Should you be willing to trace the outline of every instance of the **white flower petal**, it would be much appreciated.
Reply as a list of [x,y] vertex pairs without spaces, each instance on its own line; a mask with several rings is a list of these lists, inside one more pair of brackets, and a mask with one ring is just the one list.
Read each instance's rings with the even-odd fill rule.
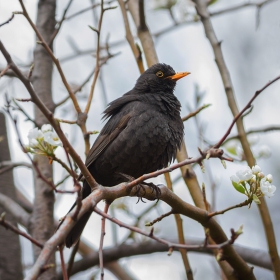
[[257,173],[261,172],[261,168],[257,165],[256,165],[252,167],[252,172],[255,174],[259,174]]
[[247,165],[246,169],[237,171],[236,176],[237,174],[237,176],[240,180],[241,181],[246,181],[250,180],[253,176],[251,168],[248,166]]
[[267,178],[263,178],[260,183],[260,188],[263,194],[267,196],[267,197],[271,197],[273,196],[275,191],[276,191],[276,187],[270,183],[270,182],[265,179]]
[[42,132],[44,133],[48,131],[53,131],[53,129],[51,125],[49,124],[44,124],[41,128]]
[[30,147],[32,148],[36,148],[38,146],[39,142],[35,139],[30,139],[29,144]]
[[48,131],[44,133],[44,141],[48,143],[53,146],[62,146],[62,144],[58,136],[55,132],[51,131]]
[[31,141],[31,139],[38,139],[43,138],[43,134],[41,130],[39,130],[36,126],[36,128],[29,130],[28,137],[29,141]]
[[266,177],[267,181],[269,181],[271,184],[273,180],[273,176],[270,174],[269,173]]
[[259,147],[258,156],[261,157],[266,158],[270,157],[271,153],[271,151],[270,147],[266,145],[263,145]]
[[239,179],[236,175],[233,175],[230,177],[231,181],[232,181],[236,183],[239,183],[240,180]]

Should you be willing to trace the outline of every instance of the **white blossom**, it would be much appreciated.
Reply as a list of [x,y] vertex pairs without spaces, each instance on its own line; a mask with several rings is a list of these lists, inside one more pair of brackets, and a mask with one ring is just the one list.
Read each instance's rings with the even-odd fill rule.
[[255,145],[259,142],[260,138],[257,134],[252,134],[254,135],[249,135],[248,137],[248,141],[250,145],[251,146]]
[[233,175],[230,177],[231,181],[232,181],[236,183],[239,183],[240,180],[239,179],[236,175]]
[[53,131],[53,129],[51,125],[49,124],[44,124],[41,128],[42,132],[44,133],[48,131]]
[[57,134],[55,134],[57,133],[52,131],[48,131],[44,133],[44,141],[48,143],[53,146],[62,146],[62,144]]
[[269,175],[266,175],[266,180],[271,183],[272,183],[273,179],[273,176],[271,174],[267,174]]
[[253,175],[251,179],[251,182],[254,183],[255,183],[257,178],[256,175]]
[[270,182],[265,179],[267,178],[263,178],[260,183],[260,188],[263,194],[270,198],[271,197],[273,196],[275,191],[276,191],[276,187],[270,183]]
[[245,181],[250,180],[253,176],[251,168],[248,166],[247,165],[246,169],[237,171],[236,176],[237,174],[237,176],[240,180],[241,181]]
[[31,140],[30,138],[29,145],[31,148],[36,148],[39,144],[39,143],[36,139],[32,138]]
[[257,173],[261,172],[261,168],[257,165],[256,165],[252,167],[252,170],[253,174],[259,174]]
[[260,157],[267,158],[271,156],[271,151],[270,147],[266,145],[263,145],[259,147],[258,156]]
[[29,143],[32,139],[39,139],[43,138],[43,134],[41,130],[40,131],[37,127],[35,128],[30,130],[28,134]]

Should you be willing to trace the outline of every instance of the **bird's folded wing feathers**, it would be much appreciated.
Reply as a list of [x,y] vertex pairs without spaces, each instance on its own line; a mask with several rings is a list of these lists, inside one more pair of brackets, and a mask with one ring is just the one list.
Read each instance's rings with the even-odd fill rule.
[[85,163],[87,167],[92,164],[107,146],[114,140],[127,125],[127,124],[131,117],[129,114],[123,115],[125,116],[120,117],[119,121],[115,122],[116,118],[114,118],[114,120],[110,119],[104,127],[101,132],[99,136],[92,147],[89,152]]

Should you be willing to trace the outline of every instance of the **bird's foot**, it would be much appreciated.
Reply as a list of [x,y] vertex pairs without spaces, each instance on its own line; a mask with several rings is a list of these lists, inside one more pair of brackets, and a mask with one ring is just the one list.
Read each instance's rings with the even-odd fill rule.
[[152,191],[153,194],[155,191],[155,194],[158,201],[161,195],[161,191],[159,187],[153,183],[150,183],[144,182],[141,184],[149,186]]
[[[156,199],[159,200],[161,193],[161,191],[159,187],[153,183],[141,182],[143,183],[138,184],[132,188],[135,188],[136,190],[134,194],[135,195],[139,198],[138,199],[137,204],[140,200],[145,203],[142,198],[146,195],[146,191],[145,186],[149,186],[152,191],[152,193],[155,193]],[[135,178],[129,175],[122,173],[117,173],[120,175],[124,178],[128,180],[128,182],[131,182],[136,179]],[[127,192],[130,193],[132,189],[130,188],[132,187],[127,187]]]

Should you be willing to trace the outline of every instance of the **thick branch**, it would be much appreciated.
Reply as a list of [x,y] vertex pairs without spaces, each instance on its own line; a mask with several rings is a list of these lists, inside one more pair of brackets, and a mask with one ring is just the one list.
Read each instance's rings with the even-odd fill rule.
[[[161,188],[161,199],[171,206],[176,213],[180,213],[202,224],[203,227],[209,228],[210,233],[216,244],[222,244],[227,241],[227,239],[221,228],[214,219],[207,219],[207,212],[191,205],[183,201],[173,193],[163,186]],[[67,235],[76,222],[70,216],[76,211],[73,209],[67,216],[56,233],[48,240],[36,262],[26,279],[34,279],[41,273],[42,269],[47,263],[49,257],[59,244],[63,243]],[[99,201],[103,199],[109,200],[113,200],[119,197],[126,196],[127,194],[127,184],[123,183],[114,187],[106,188],[101,188],[92,192],[88,197],[83,200],[81,209],[78,215],[78,219],[88,211],[94,209]],[[235,251],[232,246],[227,246],[223,248],[225,258],[239,275],[243,279],[255,279],[255,278],[251,270]],[[155,199],[155,195],[149,187],[146,187],[144,197],[148,199]]]
[[12,214],[12,215],[18,223],[22,225],[26,228],[30,227],[29,226],[30,218],[30,214],[29,214],[18,204],[13,200],[7,196],[1,193],[0,194],[0,205],[8,212]]
[[[104,249],[103,252],[104,263],[115,261],[119,259],[129,257],[133,257],[139,255],[149,255],[153,253],[160,252],[166,252],[166,247],[165,245],[152,240],[147,241],[138,243],[136,242],[129,244],[122,244]],[[234,244],[233,247],[242,258],[247,262],[253,265],[270,270],[272,270],[272,266],[269,255],[267,252],[237,245]],[[86,256],[82,259],[74,263],[71,275],[73,275],[77,273],[88,269],[99,264],[99,257],[98,252],[92,252],[90,255]],[[188,250],[190,252],[194,252],[204,254],[208,254],[213,255],[213,251],[207,248],[201,249],[193,248]],[[205,241],[203,239],[191,238],[185,238],[186,244],[193,245],[197,244],[201,244]],[[58,280],[63,280],[61,272],[58,276]],[[170,240],[170,242],[177,242],[174,240]],[[176,252],[177,250],[175,247],[174,249]]]
[[[205,33],[212,47],[215,56],[215,60],[219,69],[220,74],[223,82],[226,94],[228,100],[228,104],[234,117],[236,117],[239,113],[239,112],[235,98],[233,86],[229,72],[225,62],[221,48],[221,42],[219,42],[217,38],[211,21],[209,12],[207,8],[207,0],[193,0],[196,4],[196,8],[197,12],[201,18],[201,21],[204,27]],[[280,260],[278,254],[276,241],[274,233],[273,225],[271,219],[265,200],[262,198],[260,199],[261,203],[258,206],[263,222],[271,258],[274,268],[275,275],[277,280],[280,280]],[[251,167],[255,164],[255,160],[250,147],[246,134],[243,123],[241,117],[236,121],[237,129],[238,133],[247,163]],[[261,90],[265,89],[267,85],[262,89]]]

